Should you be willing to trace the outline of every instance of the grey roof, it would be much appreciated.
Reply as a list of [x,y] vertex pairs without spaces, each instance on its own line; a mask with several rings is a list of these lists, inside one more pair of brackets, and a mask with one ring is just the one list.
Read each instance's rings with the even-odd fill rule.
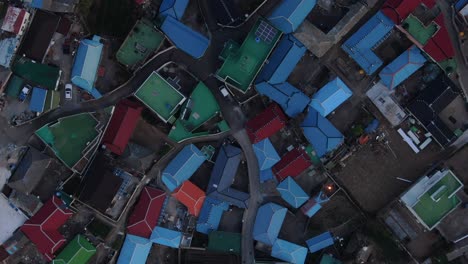
[[214,198],[224,201],[241,208],[246,208],[250,196],[249,194],[235,189],[231,187],[239,165],[241,160],[241,149],[238,148],[231,145],[223,145],[220,149],[211,175],[207,190],[207,195]]

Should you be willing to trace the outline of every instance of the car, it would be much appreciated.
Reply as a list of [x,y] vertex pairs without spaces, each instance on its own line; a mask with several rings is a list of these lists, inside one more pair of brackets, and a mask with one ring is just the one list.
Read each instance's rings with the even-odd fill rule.
[[70,100],[72,99],[72,88],[73,88],[72,84],[66,84],[65,87],[65,99]]
[[27,85],[23,87],[18,97],[18,98],[20,102],[24,102],[30,93],[32,89],[33,88],[29,85]]

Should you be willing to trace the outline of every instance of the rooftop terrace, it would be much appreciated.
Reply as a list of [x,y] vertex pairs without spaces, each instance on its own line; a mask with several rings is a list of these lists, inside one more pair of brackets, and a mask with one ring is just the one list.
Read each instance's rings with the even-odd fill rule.
[[262,19],[259,19],[246,38],[240,48],[236,49],[235,45],[227,45],[228,51],[224,50],[222,54],[225,56],[228,53],[223,65],[217,72],[217,76],[243,92],[246,92],[265,61],[281,36],[281,32]]
[[163,121],[167,122],[174,114],[178,108],[186,99],[184,95],[183,95],[171,85],[161,76],[154,71],[136,92],[135,97],[137,98],[160,117]]

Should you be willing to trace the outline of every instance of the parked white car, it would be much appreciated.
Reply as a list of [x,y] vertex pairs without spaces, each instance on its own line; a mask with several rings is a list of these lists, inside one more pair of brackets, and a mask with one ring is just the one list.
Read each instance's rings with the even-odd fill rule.
[[71,100],[72,98],[72,91],[73,87],[72,84],[66,84],[65,87],[65,99],[67,100]]

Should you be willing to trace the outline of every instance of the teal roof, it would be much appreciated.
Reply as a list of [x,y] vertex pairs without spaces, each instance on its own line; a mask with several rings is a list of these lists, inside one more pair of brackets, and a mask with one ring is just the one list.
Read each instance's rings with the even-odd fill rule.
[[281,239],[277,239],[272,248],[272,253],[270,254],[274,257],[293,264],[303,264],[307,255],[307,248],[301,246]]

